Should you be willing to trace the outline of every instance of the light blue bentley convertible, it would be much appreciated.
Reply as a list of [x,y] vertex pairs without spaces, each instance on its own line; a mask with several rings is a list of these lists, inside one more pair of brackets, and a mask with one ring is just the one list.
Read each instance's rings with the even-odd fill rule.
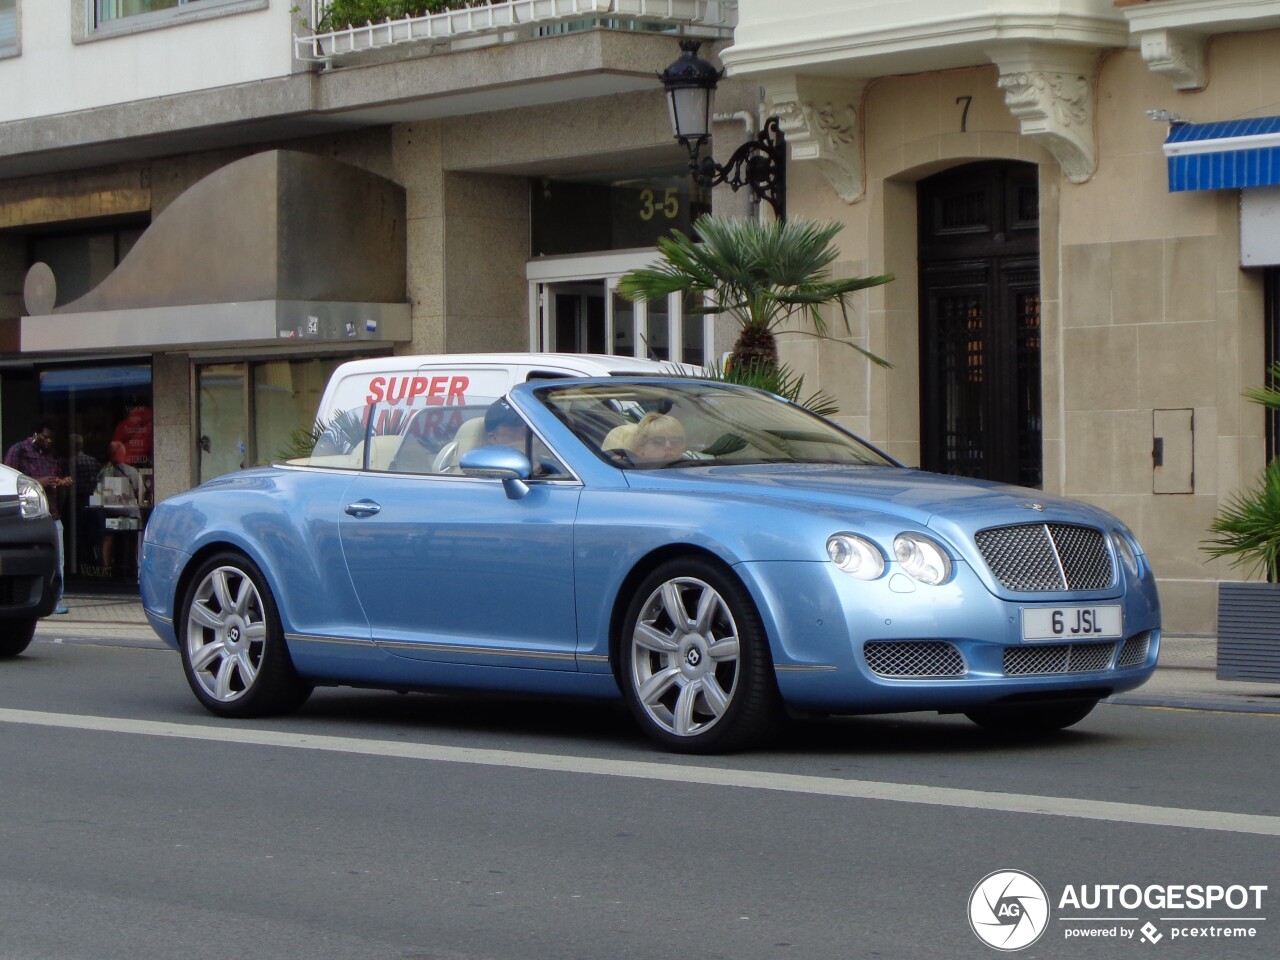
[[145,530],[141,580],[143,603],[156,632],[179,651],[190,687],[209,711],[233,718],[294,710],[316,686],[346,685],[425,690],[466,689],[625,699],[642,729],[667,748],[695,752],[738,749],[761,741],[787,711],[851,714],[920,711],[960,712],[986,728],[1023,732],[1057,730],[1082,720],[1102,697],[1141,685],[1155,669],[1160,637],[1159,603],[1150,565],[1130,530],[1104,510],[1023,489],[906,469],[823,419],[763,392],[688,378],[612,378],[523,382],[502,398],[464,396],[406,411],[368,403],[334,418],[309,459],[227,475],[160,504]]

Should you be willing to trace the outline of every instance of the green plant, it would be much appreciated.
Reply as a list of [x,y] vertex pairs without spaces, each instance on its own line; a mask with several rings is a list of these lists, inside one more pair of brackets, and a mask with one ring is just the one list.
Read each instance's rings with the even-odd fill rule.
[[309,426],[298,427],[289,432],[285,447],[277,454],[278,459],[288,460],[309,458],[319,446],[321,454],[348,453],[366,438],[366,426],[363,410],[348,410],[337,414],[326,424],[317,420]]
[[349,26],[362,26],[367,23],[380,23],[386,20],[397,20],[472,6],[486,5],[490,0],[332,0],[314,29],[318,33],[344,29]]
[[748,363],[726,368],[716,363],[706,366],[703,378],[753,387],[773,393],[797,404],[820,416],[829,417],[838,412],[838,406],[832,396],[820,390],[804,395],[804,376],[795,372],[785,363],[772,364]]
[[[729,359],[729,368],[777,367],[779,360],[775,337],[797,314],[809,320],[814,329],[795,332],[830,340],[820,307],[836,304],[849,331],[848,308],[852,292],[891,281],[892,275],[831,279],[829,269],[840,253],[832,242],[842,226],[801,221],[775,221],[763,224],[752,218],[719,218],[706,215],[693,224],[694,238],[677,231],[658,241],[660,259],[648,267],[630,271],[619,279],[618,293],[632,300],[658,301],[672,293],[702,294],[708,304],[692,312],[727,314],[739,324],[739,333]],[[888,361],[848,341],[842,341],[879,366],[890,366]]]
[[[1232,567],[1243,567],[1264,573],[1268,582],[1280,583],[1280,457],[1268,463],[1257,486],[1233,495],[1220,509],[1210,526],[1212,537],[1202,543],[1202,547],[1211,557],[1227,559]],[[1275,364],[1268,371],[1269,386],[1247,390],[1244,395],[1273,412],[1280,412],[1280,364]]]

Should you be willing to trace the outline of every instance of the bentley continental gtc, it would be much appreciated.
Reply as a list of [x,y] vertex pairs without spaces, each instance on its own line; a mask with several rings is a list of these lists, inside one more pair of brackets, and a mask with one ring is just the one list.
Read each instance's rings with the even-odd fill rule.
[[985,728],[1023,733],[1059,730],[1083,719],[1103,697],[1136,687],[1153,674],[1161,638],[1154,574],[1135,536],[1116,518],[1096,507],[1028,489],[921,472],[901,465],[828,421],[767,393],[704,380],[649,376],[534,380],[486,397],[462,383],[416,405],[369,397],[332,417],[310,457],[222,476],[158,505],[145,531],[141,572],[143,606],[156,632],[179,652],[191,691],[209,711],[230,718],[293,711],[318,687],[343,685],[401,690],[467,690],[624,700],[641,728],[667,749],[704,753],[745,748],[764,739],[789,712],[838,715],[932,711],[963,714]]

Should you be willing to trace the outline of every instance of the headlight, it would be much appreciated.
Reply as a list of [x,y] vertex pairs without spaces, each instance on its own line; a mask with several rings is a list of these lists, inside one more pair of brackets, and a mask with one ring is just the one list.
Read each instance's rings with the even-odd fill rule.
[[835,565],[843,571],[857,578],[865,580],[874,580],[883,573],[885,565],[884,555],[871,541],[852,533],[840,533],[830,536],[826,545],[828,556]]
[[1117,553],[1128,572],[1133,576],[1137,576],[1139,571],[1137,557],[1133,546],[1127,537],[1118,530],[1112,530],[1111,537]]
[[939,544],[923,536],[912,533],[901,533],[894,540],[894,550],[898,561],[906,573],[918,581],[930,585],[941,584],[950,578],[952,567],[949,555]]
[[17,478],[17,491],[19,499],[21,514],[24,518],[33,519],[48,515],[48,506],[46,496],[40,484],[23,474]]

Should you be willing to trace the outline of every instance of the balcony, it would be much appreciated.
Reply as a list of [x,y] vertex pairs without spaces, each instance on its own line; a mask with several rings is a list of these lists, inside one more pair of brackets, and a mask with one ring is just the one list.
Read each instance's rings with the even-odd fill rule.
[[[356,60],[367,60],[359,55],[390,46],[427,54],[479,48],[596,27],[689,34],[711,38],[728,38],[736,22],[737,0],[502,0],[435,13],[327,29],[308,28],[295,37],[295,52],[299,59],[339,65]],[[310,25],[324,25],[333,0],[310,0]]]
[[734,44],[722,54],[731,75],[763,76],[796,72],[864,79],[878,76],[939,70],[991,63],[992,49],[1027,43],[1050,44],[1084,50],[1128,45],[1127,22],[1112,0],[953,0],[808,0],[802,5],[778,3],[774,0],[740,0],[739,23]]

